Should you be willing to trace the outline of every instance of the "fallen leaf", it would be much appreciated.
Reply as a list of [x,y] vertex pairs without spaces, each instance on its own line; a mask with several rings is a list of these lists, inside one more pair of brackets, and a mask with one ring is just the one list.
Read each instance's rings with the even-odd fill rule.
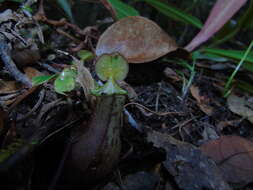
[[153,131],[148,133],[147,137],[147,141],[153,143],[155,147],[159,148],[163,148],[166,152],[166,159],[163,163],[166,170],[174,177],[177,184],[180,189],[185,190],[201,190],[205,189],[214,190],[232,190],[229,186],[224,180],[218,168],[214,162],[202,153],[199,149],[188,143],[182,142],[175,139],[173,137],[163,133]]
[[173,82],[177,82],[182,80],[182,77],[181,77],[173,70],[169,67],[166,67],[163,72],[165,76],[173,81]]
[[6,81],[0,80],[0,94],[6,94],[15,92],[21,89],[22,87],[22,85],[19,85],[21,84],[15,81]]
[[103,54],[109,54],[117,52],[124,56],[128,62],[133,63],[140,63],[149,62],[154,60],[164,55],[177,49],[177,46],[174,40],[160,28],[157,24],[150,20],[146,18],[139,16],[131,16],[120,20],[109,27],[101,36],[98,42],[96,50],[96,55],[99,56]]
[[84,66],[83,62],[79,60],[74,58],[75,63],[77,67],[77,74],[76,81],[81,85],[84,92],[85,96],[90,103],[93,104],[95,100],[95,97],[91,95],[91,89],[92,91],[95,87],[94,80],[89,70]]
[[205,23],[203,28],[201,30],[185,48],[189,51],[191,51],[206,41],[211,37],[218,31],[219,31],[226,22],[230,20],[233,15],[248,1],[246,0],[217,0],[216,4],[215,4],[210,13]]
[[210,104],[211,101],[209,97],[203,94],[202,95],[198,86],[193,85],[190,87],[190,91],[192,95],[197,101],[197,103],[200,109],[205,113],[210,116],[214,111],[214,109],[211,105],[210,107]]
[[40,54],[38,50],[28,49],[15,49],[11,51],[11,56],[12,58],[15,62],[18,67],[30,66],[30,65],[34,64],[41,58]]
[[41,72],[36,69],[32,67],[26,67],[25,66],[24,71],[27,77],[28,77],[31,81],[33,77],[41,76],[43,74]]
[[244,186],[248,183],[253,181],[253,142],[238,136],[222,136],[218,139],[209,141],[201,146],[200,148],[202,152],[212,158],[219,166],[226,180],[231,183]]
[[233,94],[231,94],[227,99],[227,103],[229,108],[232,112],[237,114],[247,119],[252,123],[253,123],[253,101],[244,97],[239,97]]

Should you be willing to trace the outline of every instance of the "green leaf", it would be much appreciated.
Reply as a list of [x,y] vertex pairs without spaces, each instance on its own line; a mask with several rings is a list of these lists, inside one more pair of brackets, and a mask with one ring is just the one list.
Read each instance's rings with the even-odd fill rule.
[[69,92],[73,90],[75,88],[76,80],[77,73],[76,70],[69,68],[65,68],[61,73],[56,79],[54,83],[54,87],[56,92],[62,94],[64,94],[64,92]]
[[34,86],[42,84],[48,81],[57,76],[58,75],[44,75],[42,76],[37,76],[32,78],[32,85]]
[[[237,61],[242,59],[245,53],[245,51],[235,50],[230,50],[218,49],[206,48],[202,50],[207,53],[217,55],[222,57],[226,57]],[[253,72],[253,52],[250,52],[246,58],[245,57],[245,62],[247,62],[243,64],[243,67],[248,70]]]
[[80,61],[84,61],[89,60],[94,58],[94,54],[92,52],[85,50],[81,50],[77,53],[78,57],[82,60]]
[[22,8],[24,10],[30,13],[34,12],[33,11],[33,9],[31,7],[23,5]]
[[68,0],[57,0],[57,1],[60,6],[64,11],[67,15],[72,23],[74,23],[73,14],[72,13],[71,6]]
[[187,24],[190,24],[198,28],[202,28],[203,25],[202,25],[201,21],[197,18],[179,9],[174,7],[167,3],[163,2],[159,0],[143,0],[155,8],[160,12],[166,16],[178,21],[180,21]]
[[107,0],[112,6],[116,12],[117,19],[121,19],[128,16],[138,16],[139,14],[139,12],[137,10],[123,2],[119,0]]

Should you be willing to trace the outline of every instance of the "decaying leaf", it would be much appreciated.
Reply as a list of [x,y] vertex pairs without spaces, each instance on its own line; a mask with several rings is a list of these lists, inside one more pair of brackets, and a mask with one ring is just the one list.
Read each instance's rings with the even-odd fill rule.
[[199,87],[197,86],[192,85],[190,88],[190,91],[192,95],[197,101],[197,103],[199,107],[202,111],[208,115],[213,115],[211,114],[215,111],[214,110],[212,106],[210,106],[211,99],[206,96],[202,94],[203,95],[201,95]]
[[33,77],[40,76],[42,75],[42,73],[36,69],[32,67],[26,67],[25,66],[24,71],[27,77],[28,77],[31,81]]
[[148,133],[147,140],[153,143],[155,147],[161,148],[165,149],[166,153],[166,159],[163,164],[167,171],[174,177],[176,182],[180,189],[185,190],[201,190],[205,189],[214,190],[232,190],[229,186],[224,180],[218,168],[213,161],[207,158],[199,149],[188,143],[182,142],[175,139],[173,137],[163,133],[153,131]]
[[94,102],[95,97],[91,95],[90,91],[95,88],[94,80],[89,70],[84,66],[83,62],[78,60],[78,59],[73,58],[77,67],[77,76],[76,81],[81,85],[84,92],[86,99],[87,97],[88,102]]
[[253,181],[253,142],[238,136],[222,136],[218,139],[210,141],[200,147],[203,153],[210,157],[218,164],[222,171],[223,175],[228,182],[239,185],[244,185],[248,183]]
[[154,60],[164,55],[177,49],[177,46],[173,39],[160,28],[157,24],[150,20],[146,18],[139,16],[132,16],[123,19],[117,22],[108,28],[101,36],[98,42],[96,50],[96,55],[99,56],[103,54],[109,54],[117,52],[125,57],[129,63],[138,63],[149,62]]
[[34,49],[14,49],[13,51],[12,49],[11,56],[12,58],[15,62],[18,67],[29,66],[36,63],[41,57],[39,51]]
[[232,112],[237,114],[247,119],[252,123],[253,123],[253,103],[252,99],[247,99],[243,97],[239,97],[233,94],[231,94],[227,99],[227,103],[229,108]]
[[0,80],[0,94],[6,94],[15,92],[21,89],[22,89],[22,84],[21,86],[18,82],[14,81],[6,81]]

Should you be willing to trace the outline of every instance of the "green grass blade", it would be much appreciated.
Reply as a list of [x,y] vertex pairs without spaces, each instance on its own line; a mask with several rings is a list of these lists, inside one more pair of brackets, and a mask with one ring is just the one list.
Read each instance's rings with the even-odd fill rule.
[[224,91],[224,96],[226,97],[230,94],[228,94],[230,86],[235,76],[239,70],[240,68],[241,67],[248,56],[253,45],[253,40],[252,40],[249,46],[243,56],[239,63],[229,78],[225,86]]
[[35,86],[45,83],[53,78],[57,76],[56,74],[54,75],[47,75],[37,76],[32,78],[32,85]]
[[138,16],[139,14],[139,12],[135,9],[127,4],[122,2],[123,1],[117,0],[107,0],[112,6],[116,12],[117,19],[121,19],[128,16]]
[[[219,49],[205,48],[203,51],[206,53],[217,55],[222,57],[226,57],[235,60],[240,60],[244,57],[245,51],[235,50],[229,50]],[[245,62],[247,62],[243,64],[243,67],[248,70],[253,72],[253,52],[249,52],[247,57],[245,58]]]
[[186,13],[183,11],[168,4],[169,3],[162,2],[159,0],[143,0],[155,8],[160,12],[166,16],[178,21],[180,21],[187,24],[190,24],[198,28],[202,28],[203,25],[199,19],[191,15]]

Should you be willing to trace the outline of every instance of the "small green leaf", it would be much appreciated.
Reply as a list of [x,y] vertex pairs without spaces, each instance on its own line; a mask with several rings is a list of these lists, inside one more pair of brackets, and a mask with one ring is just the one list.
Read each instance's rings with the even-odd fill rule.
[[94,54],[92,52],[85,50],[80,50],[77,54],[78,56],[81,60],[82,61],[90,60],[94,58]]
[[152,6],[160,12],[166,16],[178,21],[180,21],[187,24],[190,24],[197,27],[198,28],[202,28],[202,26],[203,26],[201,22],[198,18],[186,13],[183,11],[177,8],[176,8],[165,2],[163,2],[159,0],[143,0]]
[[119,0],[107,0],[112,6],[116,12],[117,19],[121,19],[128,16],[138,16],[139,14],[139,12],[137,10],[123,2]]
[[34,12],[33,11],[33,9],[31,7],[23,5],[22,8],[24,10],[30,13]]
[[112,55],[106,54],[102,55],[97,61],[95,69],[97,74],[101,80],[105,81],[109,79],[111,77],[116,81],[124,80],[127,75],[128,71],[129,70],[127,61],[120,55],[116,53],[117,54],[110,54]]
[[58,75],[44,75],[42,76],[37,76],[32,78],[32,85],[34,86],[42,84],[52,79]]
[[54,83],[54,87],[56,92],[62,94],[64,94],[64,92],[69,92],[73,90],[75,88],[76,80],[77,73],[76,70],[68,68],[65,68],[61,73],[56,79]]

